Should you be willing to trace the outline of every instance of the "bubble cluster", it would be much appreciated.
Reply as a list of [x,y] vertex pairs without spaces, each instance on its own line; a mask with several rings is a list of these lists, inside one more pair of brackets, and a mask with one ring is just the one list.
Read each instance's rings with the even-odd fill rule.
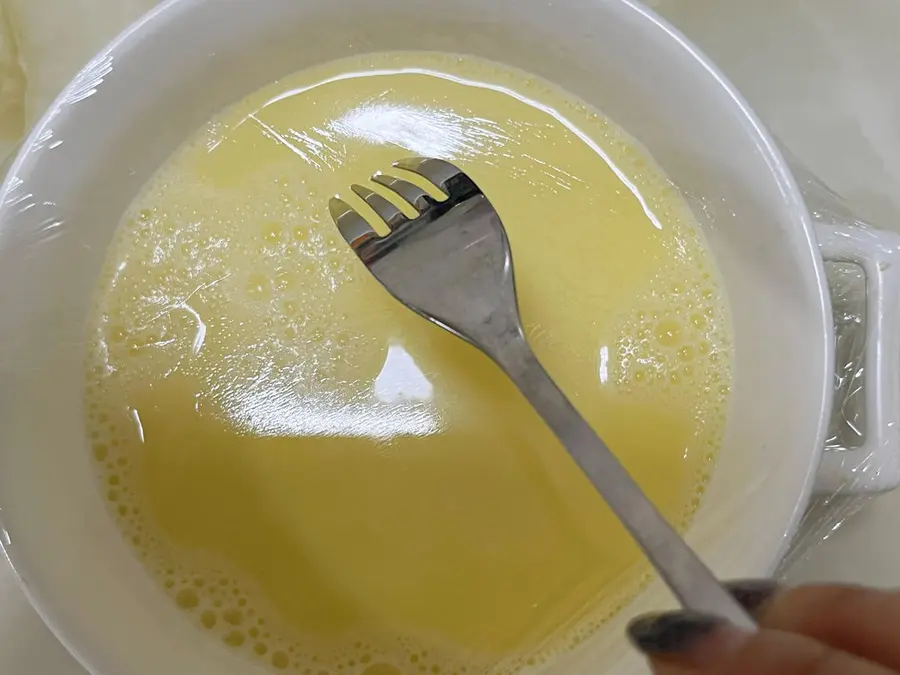
[[[173,602],[209,637],[277,671],[316,675],[502,675],[540,667],[561,651],[577,647],[629,602],[651,578],[641,567],[536,649],[514,654],[465,653],[431,635],[352,635],[331,645],[295,629],[247,573],[214,556],[187,550],[165,536],[141,487],[143,430],[140,407],[131,405],[135,391],[178,383],[199,409],[222,408],[243,432],[279,435],[252,406],[232,407],[227,403],[267,382],[266,404],[293,403],[298,392],[317,392],[335,383],[348,387],[361,380],[372,380],[385,359],[384,345],[371,337],[371,326],[419,320],[410,314],[385,311],[390,299],[361,308],[345,290],[355,284],[373,284],[331,224],[323,188],[308,184],[290,152],[277,160],[260,159],[252,172],[242,163],[214,163],[210,158],[234,125],[229,113],[207,125],[144,189],[122,221],[106,262],[89,322],[85,397],[86,425],[101,492],[124,537]],[[538,79],[460,56],[422,56],[436,69],[456,71],[559,103],[630,176],[665,229],[659,236],[676,273],[660,272],[620,315],[608,318],[617,339],[610,347],[610,384],[624,395],[660,405],[669,400],[689,400],[697,425],[692,441],[694,481],[687,487],[679,525],[686,528],[698,507],[721,440],[730,393],[732,348],[726,303],[697,226],[675,190],[627,136],[597,112]],[[525,170],[534,195],[567,190],[583,179],[548,165],[538,181]],[[304,161],[331,168],[343,161],[338,148],[321,155],[311,142]],[[500,154],[504,138],[499,130],[484,124],[479,136],[466,142],[487,144]],[[408,64],[409,56],[383,56],[384,67]],[[333,298],[325,317],[320,297]],[[215,339],[230,345],[219,352]],[[529,335],[539,342],[553,336]],[[541,133],[520,127],[519,133]]]
[[703,452],[703,457],[696,462],[695,495],[689,501],[682,516],[682,527],[686,528],[699,504],[713,465],[726,420],[730,395],[732,344],[730,334],[725,328],[729,321],[724,300],[710,274],[701,271],[695,279],[688,279],[676,286],[656,293],[654,299],[623,320],[621,338],[616,346],[619,367],[617,378],[622,391],[656,397],[661,396],[692,400],[698,437],[694,442],[695,452]]

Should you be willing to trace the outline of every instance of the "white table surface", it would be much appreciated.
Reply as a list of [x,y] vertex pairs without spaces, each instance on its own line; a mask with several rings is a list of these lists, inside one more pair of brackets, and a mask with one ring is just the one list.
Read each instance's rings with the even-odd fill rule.
[[[895,39],[900,20],[900,4],[893,0],[655,0],[651,3],[704,49],[738,86],[774,132],[814,171],[849,200],[856,212],[880,226],[900,230],[900,81],[891,67],[900,62],[900,40]],[[801,558],[788,573],[790,581],[829,580],[865,583],[882,586],[900,586],[900,491],[874,500]],[[42,623],[17,586],[11,571],[0,559],[0,672],[4,675],[86,675]]]

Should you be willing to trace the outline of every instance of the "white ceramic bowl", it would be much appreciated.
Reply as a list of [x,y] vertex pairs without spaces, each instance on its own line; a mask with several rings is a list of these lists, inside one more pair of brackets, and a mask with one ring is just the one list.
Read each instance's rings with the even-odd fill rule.
[[[811,491],[830,408],[832,377],[832,323],[822,261],[806,208],[784,161],[755,116],[713,66],[678,34],[643,8],[627,0],[453,0],[303,0],[182,0],[166,3],[125,32],[67,88],[25,143],[5,179],[0,217],[0,361],[3,385],[0,407],[0,512],[9,539],[5,548],[37,610],[78,659],[95,675],[245,675],[263,670],[197,631],[145,573],[108,515],[95,482],[82,422],[83,328],[90,293],[119,217],[149,176],[187,136],[221,108],[282,75],[351,53],[403,48],[467,53],[499,61],[549,79],[604,111],[643,144],[694,205],[723,274],[734,315],[736,343],[734,400],[726,440],[705,501],[687,538],[722,577],[765,576],[780,557]],[[628,673],[641,666],[622,639],[623,619],[641,609],[670,604],[664,591],[656,585],[582,647],[547,668],[569,673]]]

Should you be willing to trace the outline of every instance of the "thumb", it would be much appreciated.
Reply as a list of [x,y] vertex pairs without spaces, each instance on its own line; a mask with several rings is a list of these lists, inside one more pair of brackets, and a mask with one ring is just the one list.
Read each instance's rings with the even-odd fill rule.
[[628,630],[632,643],[649,658],[657,675],[898,675],[893,670],[837,649],[803,635],[767,629],[752,633],[741,631],[715,617],[688,611],[680,611],[641,617],[630,623]]

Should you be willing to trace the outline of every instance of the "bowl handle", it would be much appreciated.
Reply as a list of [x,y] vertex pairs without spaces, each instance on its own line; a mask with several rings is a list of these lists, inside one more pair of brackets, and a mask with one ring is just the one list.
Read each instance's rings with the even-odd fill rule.
[[865,275],[866,289],[866,329],[863,367],[865,375],[864,400],[866,419],[862,446],[856,448],[824,450],[815,486],[816,493],[839,494],[877,493],[893,489],[900,484],[900,235],[840,219],[817,219],[816,233],[823,258],[827,261],[853,263],[861,267]]

